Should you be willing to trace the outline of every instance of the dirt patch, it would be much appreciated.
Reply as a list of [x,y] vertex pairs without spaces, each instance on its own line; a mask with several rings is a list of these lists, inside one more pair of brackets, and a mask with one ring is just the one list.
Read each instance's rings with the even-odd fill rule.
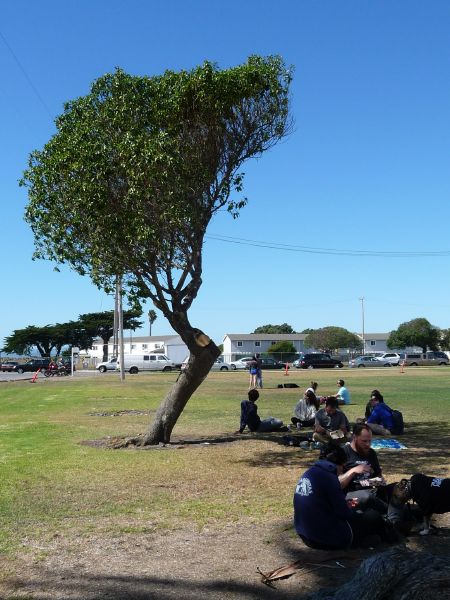
[[130,409],[130,410],[111,411],[105,412],[100,412],[88,413],[88,416],[105,417],[129,416],[148,416],[154,413],[154,411],[147,411]]
[[[291,600],[300,598],[324,587],[336,588],[351,579],[362,560],[386,547],[331,554],[306,548],[292,530],[290,523],[276,522],[266,527],[237,524],[231,524],[222,528],[206,528],[200,531],[185,528],[168,532],[153,532],[150,525],[147,532],[117,534],[95,533],[79,536],[75,532],[62,535],[57,534],[45,542],[28,539],[22,540],[23,550],[14,562],[3,561],[3,577],[0,586],[1,598],[52,600],[122,600],[126,598],[134,600],[195,600],[199,599],[218,600]],[[428,537],[411,536],[404,545],[409,548],[444,555],[450,552],[450,519],[445,515],[436,520],[442,526],[436,534]],[[275,582],[272,588],[263,584],[257,569],[266,572],[295,561],[301,561],[303,567],[289,578]]]

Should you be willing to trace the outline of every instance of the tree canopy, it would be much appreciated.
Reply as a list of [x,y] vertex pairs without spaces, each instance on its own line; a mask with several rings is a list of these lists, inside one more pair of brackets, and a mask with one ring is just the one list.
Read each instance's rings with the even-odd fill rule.
[[75,346],[85,349],[91,347],[93,338],[87,334],[79,322],[71,321],[67,323],[58,323],[54,325],[48,325],[41,327],[29,325],[26,328],[14,330],[12,334],[6,337],[4,341],[3,352],[28,355],[36,348],[42,357],[47,357],[54,353],[57,355],[61,354],[63,346]]
[[242,192],[243,176],[239,169],[247,159],[259,156],[285,136],[290,130],[289,91],[292,74],[279,56],[252,57],[244,64],[223,71],[209,61],[191,71],[167,72],[160,76],[148,77],[131,76],[119,69],[95,81],[88,95],[66,103],[63,114],[56,120],[57,132],[42,150],[32,153],[22,181],[28,188],[29,202],[25,216],[35,235],[35,258],[47,258],[58,264],[68,264],[81,275],[88,274],[99,287],[112,291],[117,275],[122,278],[125,292],[131,300],[151,299],[188,346],[191,356],[187,367],[158,410],[153,426],[143,439],[143,444],[169,440],[173,426],[190,396],[207,374],[219,352],[217,346],[197,328],[190,324],[187,313],[202,283],[202,252],[207,226],[217,211],[226,208],[234,218],[247,201],[235,195]]
[[258,334],[278,334],[276,333],[284,334],[292,334],[296,332],[292,328],[288,323],[284,323],[280,325],[273,325],[269,324],[257,327],[253,333]]
[[[108,344],[114,332],[114,311],[106,311],[94,313],[87,313],[79,316],[80,324],[82,328],[91,338],[100,337],[103,342],[103,361],[108,361]],[[141,327],[143,323],[138,319],[142,314],[142,310],[125,310],[123,313],[123,329],[135,330]]]
[[341,327],[330,326],[311,331],[307,336],[304,343],[306,348],[315,348],[324,351],[333,351],[342,348],[359,349],[362,345],[361,339],[356,335]]
[[423,352],[426,352],[428,348],[432,350],[438,350],[440,338],[440,329],[434,326],[425,318],[417,318],[403,323],[395,330],[391,332],[387,341],[387,347],[391,349],[403,349],[409,347],[418,346],[422,348]]

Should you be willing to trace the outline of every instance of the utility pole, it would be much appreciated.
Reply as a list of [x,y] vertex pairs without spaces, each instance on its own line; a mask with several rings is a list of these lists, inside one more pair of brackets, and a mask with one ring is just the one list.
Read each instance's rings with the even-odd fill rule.
[[362,335],[363,349],[363,353],[364,355],[366,351],[365,342],[365,332],[364,313],[364,297],[359,298],[359,299],[361,303],[362,319]]
[[124,355],[124,349],[123,326],[123,316],[122,293],[122,282],[121,278],[118,278],[118,283],[117,287],[118,295],[118,323],[119,351],[120,373],[120,380],[123,381],[125,380]]

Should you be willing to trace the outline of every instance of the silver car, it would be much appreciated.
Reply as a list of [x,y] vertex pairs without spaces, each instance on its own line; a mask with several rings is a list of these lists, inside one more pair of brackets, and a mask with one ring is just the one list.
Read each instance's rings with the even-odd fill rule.
[[359,368],[374,367],[379,368],[383,366],[390,367],[393,365],[389,362],[381,362],[378,358],[371,356],[361,356],[356,358],[349,361],[349,368]]
[[227,371],[232,370],[232,368],[230,364],[224,361],[219,358],[219,359],[216,360],[211,368],[211,371]]
[[243,357],[243,358],[233,361],[229,363],[232,370],[239,370],[248,369],[248,363],[254,359],[251,357]]
[[389,363],[392,365],[397,365],[399,364],[400,356],[398,353],[392,352],[387,352],[380,355],[376,356],[376,359],[384,363]]

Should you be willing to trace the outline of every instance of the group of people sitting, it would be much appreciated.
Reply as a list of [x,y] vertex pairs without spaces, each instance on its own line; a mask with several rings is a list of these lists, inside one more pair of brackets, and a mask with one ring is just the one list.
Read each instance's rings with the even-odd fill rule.
[[[339,409],[339,404],[349,404],[350,396],[343,379],[339,379],[337,393],[327,397],[321,398],[316,395],[318,384],[312,380],[310,387],[305,390],[303,397],[297,403],[294,409],[294,415],[291,420],[293,429],[300,429],[304,427],[314,427],[313,441],[325,445],[334,440],[344,443],[351,438],[350,425],[347,417],[343,411]],[[265,419],[259,417],[256,402],[259,397],[259,392],[253,388],[248,391],[248,399],[241,402],[241,415],[239,433],[243,433],[246,427],[252,432],[288,431],[282,420],[271,416]],[[382,394],[377,390],[373,390],[367,405],[364,418],[357,419],[357,423],[366,423],[373,433],[383,435],[396,434],[392,409],[385,403]],[[324,407],[320,408],[323,402]]]
[[387,518],[388,504],[390,490],[382,476],[382,471],[375,451],[371,448],[372,430],[366,423],[355,424],[351,440],[344,445],[329,445],[323,448],[319,460],[302,475],[296,487],[294,495],[294,520],[297,533],[308,547],[320,549],[343,549],[359,545],[365,542],[376,543],[377,539],[386,542],[398,541],[398,534]]

